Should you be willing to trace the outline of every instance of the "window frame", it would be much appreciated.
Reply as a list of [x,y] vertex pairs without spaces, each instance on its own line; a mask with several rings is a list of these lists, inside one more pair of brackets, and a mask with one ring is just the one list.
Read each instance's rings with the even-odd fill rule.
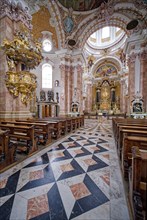
[[[53,70],[52,65],[48,63],[44,63],[42,66],[42,89],[52,89],[53,87]],[[51,69],[51,71],[48,78],[43,76],[44,72],[44,70],[43,69],[48,67],[50,72]],[[49,83],[43,83],[47,81],[52,81],[48,84]]]
[[[52,44],[51,40],[46,38],[46,40],[45,38],[42,42],[42,48],[44,52],[49,53],[52,49]],[[45,41],[50,43],[50,50],[47,50],[43,47],[45,47],[44,44]]]

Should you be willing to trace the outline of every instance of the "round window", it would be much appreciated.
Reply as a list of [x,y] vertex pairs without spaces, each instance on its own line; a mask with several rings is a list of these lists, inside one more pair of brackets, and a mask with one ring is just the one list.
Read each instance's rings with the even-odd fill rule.
[[51,51],[52,47],[52,45],[50,41],[51,40],[46,39],[45,41],[44,39],[42,46],[43,44],[43,50],[47,52]]

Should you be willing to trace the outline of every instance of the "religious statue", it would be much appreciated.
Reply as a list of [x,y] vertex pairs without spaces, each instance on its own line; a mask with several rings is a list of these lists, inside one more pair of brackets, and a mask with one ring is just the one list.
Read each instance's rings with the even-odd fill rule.
[[133,112],[142,112],[142,108],[141,103],[135,103],[133,106]]
[[40,100],[42,101],[46,101],[45,91],[41,90],[40,93]]
[[120,54],[120,60],[125,67],[126,60],[126,56],[122,49],[121,48],[120,52],[119,56]]

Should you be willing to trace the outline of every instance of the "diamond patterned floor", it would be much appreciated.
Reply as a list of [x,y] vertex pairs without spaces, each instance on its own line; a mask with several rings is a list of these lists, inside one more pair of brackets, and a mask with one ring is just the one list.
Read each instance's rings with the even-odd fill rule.
[[74,133],[72,133],[61,140],[42,150],[42,151],[12,168],[1,174],[0,181],[0,220],[23,220],[27,219],[38,220],[70,220],[68,219],[79,220],[130,220],[129,213],[127,206],[120,168],[112,133],[111,122],[104,119],[100,124],[97,120],[85,119],[85,127],[78,130]]

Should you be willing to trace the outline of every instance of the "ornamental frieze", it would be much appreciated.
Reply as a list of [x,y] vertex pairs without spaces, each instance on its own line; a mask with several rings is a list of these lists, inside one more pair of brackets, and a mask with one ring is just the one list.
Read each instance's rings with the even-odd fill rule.
[[15,3],[14,1],[10,2],[5,0],[1,0],[0,3],[0,17],[1,19],[5,17],[5,16],[9,17],[12,21],[16,21],[16,22],[20,21],[28,27],[26,28],[32,29],[31,20],[32,18],[27,7],[24,7],[21,2]]

